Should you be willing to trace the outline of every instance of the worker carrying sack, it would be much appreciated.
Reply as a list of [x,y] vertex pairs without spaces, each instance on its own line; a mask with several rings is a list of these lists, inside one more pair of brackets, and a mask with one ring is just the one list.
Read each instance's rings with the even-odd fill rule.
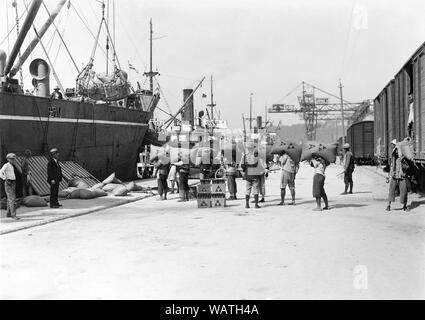
[[291,159],[296,163],[300,162],[303,149],[301,145],[291,141],[279,140],[273,144],[273,146],[271,152],[271,154],[275,154],[282,155],[284,153],[288,154]]
[[338,145],[335,143],[327,144],[315,141],[308,141],[303,143],[303,148],[301,157],[301,161],[311,161],[313,156],[318,156],[330,163],[335,163],[336,159],[337,147]]

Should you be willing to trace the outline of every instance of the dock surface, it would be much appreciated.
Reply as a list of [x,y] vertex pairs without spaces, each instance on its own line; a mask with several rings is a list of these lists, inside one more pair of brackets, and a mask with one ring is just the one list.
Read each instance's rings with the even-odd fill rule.
[[395,203],[390,214],[385,211],[388,187],[383,174],[372,167],[356,167],[354,174],[354,195],[339,195],[343,190],[343,181],[336,176],[342,170],[339,165],[331,165],[327,170],[325,186],[332,210],[319,212],[311,211],[315,206],[312,190],[313,169],[306,165],[302,165],[296,179],[296,206],[276,206],[280,199],[280,172],[271,173],[266,183],[266,200],[261,209],[245,209],[245,181],[238,180],[238,201],[227,201],[228,207],[197,209],[197,201],[177,202],[178,195],[170,195],[168,200],[159,202],[157,196],[77,217],[0,236],[0,299],[51,299],[323,299],[425,299],[425,199],[415,194],[409,194],[410,212],[403,212],[401,204]]

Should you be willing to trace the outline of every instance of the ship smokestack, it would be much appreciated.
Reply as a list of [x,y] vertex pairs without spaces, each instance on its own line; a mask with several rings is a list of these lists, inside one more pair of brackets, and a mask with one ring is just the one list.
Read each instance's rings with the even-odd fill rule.
[[21,30],[16,41],[7,61],[6,66],[2,75],[7,75],[10,71],[18,53],[27,34],[33,22],[43,0],[34,0],[31,4]]
[[17,73],[19,69],[26,60],[33,50],[37,45],[52,23],[63,7],[67,0],[61,0],[54,10],[50,15],[48,19],[38,32],[38,37],[34,38],[29,45],[20,58],[13,67],[10,72],[10,76],[12,77]]
[[50,69],[48,64],[45,60],[41,59],[34,59],[31,63],[29,68],[30,72],[33,77],[33,84],[35,88],[35,95],[41,97],[49,97],[50,93],[49,78]]
[[6,65],[6,52],[4,50],[0,49],[0,75],[3,75],[3,72]]
[[262,128],[262,116],[257,116],[257,128],[260,129]]
[[194,108],[193,93],[193,89],[183,89],[183,101],[187,100],[184,111],[182,113],[182,121],[188,121],[193,128],[194,124]]

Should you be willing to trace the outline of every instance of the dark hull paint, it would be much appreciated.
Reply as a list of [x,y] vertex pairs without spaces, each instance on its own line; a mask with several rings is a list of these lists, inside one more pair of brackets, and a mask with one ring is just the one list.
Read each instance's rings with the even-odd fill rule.
[[[5,155],[11,151],[21,156],[26,149],[30,149],[34,155],[44,155],[51,147],[59,147],[61,160],[74,160],[100,180],[101,180],[114,171],[121,180],[129,180],[136,177],[136,167],[138,152],[143,140],[152,114],[144,111],[108,106],[104,104],[96,104],[65,100],[53,100],[46,98],[8,93],[0,93],[0,128],[1,162],[5,162]],[[49,112],[55,113],[56,117],[49,117]]]

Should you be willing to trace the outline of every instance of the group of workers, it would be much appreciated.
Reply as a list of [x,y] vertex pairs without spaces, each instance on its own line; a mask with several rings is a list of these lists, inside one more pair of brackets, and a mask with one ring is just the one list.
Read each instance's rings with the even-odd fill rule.
[[[236,179],[238,175],[238,166],[242,171],[242,177],[246,181],[245,200],[245,207],[250,209],[250,198],[252,193],[254,198],[253,202],[255,208],[261,208],[259,203],[265,202],[265,182],[269,172],[269,164],[260,156],[255,145],[247,145],[247,152],[243,154],[240,164],[233,161],[225,163],[228,191],[230,195],[229,200],[237,200],[237,188]],[[167,200],[168,182],[172,184],[171,193],[174,193],[174,185],[176,182],[180,195],[180,201],[189,201],[188,187],[189,166],[181,161],[167,164],[157,160],[155,164],[160,200]],[[403,205],[403,210],[408,211],[407,198],[409,187],[408,171],[409,167],[408,160],[404,157],[399,155],[395,139],[392,143],[394,147],[390,163],[390,171],[387,180],[390,185],[389,190],[387,211],[391,211],[391,202],[395,201],[396,192],[400,192],[400,201]],[[295,162],[287,152],[273,159],[273,163],[279,167],[281,172],[280,192],[281,200],[278,206],[289,205],[295,205],[295,179],[299,169],[299,163]],[[324,187],[326,169],[331,163],[319,156],[313,156],[309,164],[314,168],[312,194],[316,201],[316,206],[313,211],[329,210],[329,201]],[[344,190],[341,195],[353,194],[353,188],[354,157],[350,149],[350,145],[346,142],[343,146],[342,161],[344,180]],[[289,188],[291,198],[290,202],[285,202],[287,188]],[[207,170],[201,166],[201,179],[205,177]],[[324,204],[322,208],[322,199]]]
[[[224,160],[226,171],[227,185],[230,196],[228,200],[237,200],[237,188],[236,179],[239,175],[238,170],[239,166],[242,171],[242,177],[246,181],[245,202],[245,207],[250,209],[250,199],[252,193],[254,199],[252,202],[256,208],[261,208],[259,203],[265,202],[265,183],[270,171],[269,165],[264,158],[259,155],[258,149],[255,144],[248,144],[246,153],[242,155],[240,163]],[[166,200],[169,189],[168,182],[171,182],[171,193],[174,193],[174,185],[177,181],[177,185],[180,195],[180,201],[188,201],[189,197],[188,190],[189,164],[179,161],[174,163],[170,163],[167,158],[161,159],[157,158],[154,162],[155,171],[153,176],[157,177],[159,200]],[[288,153],[283,153],[281,156],[274,159],[274,164],[280,167],[281,173],[280,193],[281,197],[280,206],[285,205],[286,189],[289,188],[291,200],[287,205],[295,205],[295,179],[299,169],[299,163],[295,162]],[[313,187],[313,196],[316,200],[317,207],[313,210],[329,210],[328,199],[324,188],[326,167],[330,164],[326,160],[318,156],[314,156],[310,163],[314,168]],[[354,158],[349,150],[350,146],[346,143],[343,147],[343,154],[345,190],[343,194],[353,193],[353,184],[352,175],[354,168]],[[206,166],[200,165],[200,179],[206,178],[209,170]],[[325,205],[322,209],[321,205],[322,198]]]
[[[247,152],[243,155],[240,163],[230,162],[226,163],[226,173],[228,185],[228,190],[230,194],[229,200],[237,200],[237,188],[236,179],[238,175],[238,165],[242,169],[244,181],[246,179],[245,207],[250,209],[250,197],[252,192],[254,199],[255,208],[261,208],[258,202],[264,202],[265,190],[265,182],[269,172],[269,167],[265,160],[259,156],[257,147],[252,145],[247,147]],[[188,182],[190,166],[181,159],[173,163],[157,159],[154,166],[158,184],[159,200],[166,200],[169,189],[168,182],[171,182],[171,193],[175,192],[175,183],[180,195],[180,202],[189,201],[189,186]],[[391,211],[391,203],[395,201],[395,196],[399,193],[400,201],[403,205],[403,210],[408,212],[407,195],[410,188],[411,171],[412,165],[407,158],[402,155],[397,146],[395,138],[391,143],[393,147],[387,181],[389,188],[387,211]],[[274,159],[273,163],[280,167],[281,173],[280,193],[281,197],[280,206],[285,205],[286,187],[290,190],[291,200],[287,205],[295,205],[295,179],[298,172],[299,166],[286,152],[279,157]],[[6,157],[7,161],[0,170],[0,177],[4,182],[4,188],[7,199],[7,217],[14,219],[19,219],[16,215],[16,155],[10,152]],[[313,196],[316,200],[316,206],[313,210],[320,211],[329,209],[328,198],[324,188],[326,168],[330,163],[322,157],[314,156],[309,164],[314,168],[313,185]],[[50,186],[50,208],[57,208],[62,206],[58,201],[59,184],[62,180],[62,172],[59,160],[59,151],[56,147],[50,150],[50,158],[47,168],[47,181]],[[349,144],[343,144],[343,156],[344,190],[343,195],[353,193],[353,184],[354,158]],[[25,156],[21,164],[23,196],[31,195],[30,183],[31,179],[31,173],[29,164],[31,156],[31,150],[25,150]],[[320,206],[323,198],[324,207]],[[259,193],[263,197],[259,201]]]

